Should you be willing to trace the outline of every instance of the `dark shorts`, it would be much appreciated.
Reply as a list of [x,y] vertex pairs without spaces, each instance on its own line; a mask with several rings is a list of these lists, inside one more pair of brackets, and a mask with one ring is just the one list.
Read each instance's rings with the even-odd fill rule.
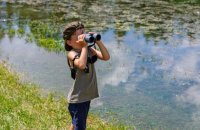
[[86,128],[86,121],[88,113],[90,106],[90,101],[86,101],[88,102],[78,103],[69,103],[68,109],[70,113],[72,120],[72,124],[74,125],[75,129],[76,130],[85,130]]

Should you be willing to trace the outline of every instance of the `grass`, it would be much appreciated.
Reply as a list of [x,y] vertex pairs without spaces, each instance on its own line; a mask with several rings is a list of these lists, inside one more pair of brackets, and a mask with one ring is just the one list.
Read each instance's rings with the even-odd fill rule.
[[[0,129],[7,130],[12,130],[10,129],[19,130],[61,130],[68,129],[70,125],[71,121],[70,115],[67,110],[67,100],[63,97],[56,96],[51,93],[44,95],[41,91],[38,86],[30,83],[22,83],[19,78],[18,74],[12,71],[5,62],[1,62],[0,65]],[[96,116],[90,113],[87,122],[87,130],[125,130],[130,129],[123,125],[118,125],[104,122],[103,120]]]

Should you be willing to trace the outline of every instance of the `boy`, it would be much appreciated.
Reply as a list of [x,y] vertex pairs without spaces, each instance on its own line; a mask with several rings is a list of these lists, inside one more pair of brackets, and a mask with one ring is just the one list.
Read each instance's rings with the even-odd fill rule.
[[[110,56],[106,48],[101,40],[95,41],[95,44],[99,46],[100,51],[96,50],[95,48],[89,47],[88,46],[87,42],[85,41],[84,26],[81,22],[76,21],[71,23],[66,26],[64,31],[63,32],[63,38],[65,42],[65,48],[68,52],[67,54],[68,64],[71,70],[71,76],[74,80],[74,82],[73,86],[68,95],[68,103],[69,101],[68,109],[72,118],[72,123],[70,129],[71,130],[85,130],[86,128],[86,121],[88,113],[90,106],[90,101],[95,98],[99,96],[98,92],[96,74],[94,64],[98,58],[99,59],[106,61],[110,59]],[[91,34],[95,34],[94,32],[92,33],[91,31]]]

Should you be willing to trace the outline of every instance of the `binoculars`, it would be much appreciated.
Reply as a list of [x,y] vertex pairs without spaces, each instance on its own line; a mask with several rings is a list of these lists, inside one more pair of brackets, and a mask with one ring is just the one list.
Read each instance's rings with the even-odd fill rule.
[[85,34],[84,40],[88,43],[95,43],[93,42],[97,41],[101,40],[101,35],[97,33],[91,34],[87,33],[89,34]]

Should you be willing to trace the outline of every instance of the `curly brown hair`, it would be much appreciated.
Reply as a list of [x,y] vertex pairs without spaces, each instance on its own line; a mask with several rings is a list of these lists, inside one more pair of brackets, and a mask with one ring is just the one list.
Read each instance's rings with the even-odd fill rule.
[[68,51],[72,50],[72,47],[67,44],[67,40],[70,40],[72,35],[74,34],[76,30],[83,28],[84,28],[84,25],[79,21],[75,21],[73,22],[72,22],[65,26],[65,28],[63,32],[63,38],[65,42],[65,50]]

